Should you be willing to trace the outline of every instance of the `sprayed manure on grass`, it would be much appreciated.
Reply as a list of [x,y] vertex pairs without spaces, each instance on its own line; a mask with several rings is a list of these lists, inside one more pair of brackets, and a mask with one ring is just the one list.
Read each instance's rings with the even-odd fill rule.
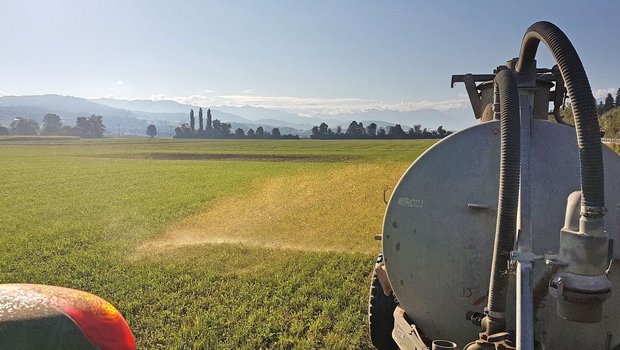
[[145,252],[201,244],[240,244],[252,246],[308,251],[329,251],[373,254],[380,249],[373,235],[381,231],[382,216],[385,209],[383,194],[385,187],[396,182],[404,170],[404,165],[400,163],[356,164],[320,172],[315,171],[277,177],[255,182],[247,192],[219,199],[197,214],[191,216],[176,224],[155,239],[141,246],[139,252]]
[[[5,281],[56,285],[87,290],[112,302],[124,315],[142,349],[371,349],[365,326],[369,273],[380,245],[372,236],[380,231],[385,205],[382,198],[385,185],[392,187],[411,161],[433,142],[424,140],[348,141],[200,141],[152,139],[105,139],[34,142],[0,142],[0,176],[0,206],[3,210],[0,242],[6,249],[0,261]],[[159,153],[202,153],[218,154],[250,154],[254,157],[233,161],[178,159],[173,160],[145,159],[138,154]],[[302,161],[254,161],[268,155],[307,156]],[[345,161],[325,161],[326,157]]]

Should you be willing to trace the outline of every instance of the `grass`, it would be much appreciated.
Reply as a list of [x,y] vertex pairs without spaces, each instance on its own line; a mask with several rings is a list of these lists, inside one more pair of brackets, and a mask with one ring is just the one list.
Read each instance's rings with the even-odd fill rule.
[[116,305],[127,319],[141,349],[243,348],[310,349],[318,348],[350,349],[369,348],[365,323],[369,272],[380,246],[372,237],[380,230],[383,213],[383,188],[392,187],[410,163],[434,141],[233,141],[121,139],[87,140],[63,139],[4,140],[0,145],[0,206],[2,210],[0,224],[0,282],[42,283],[82,289],[98,294]]

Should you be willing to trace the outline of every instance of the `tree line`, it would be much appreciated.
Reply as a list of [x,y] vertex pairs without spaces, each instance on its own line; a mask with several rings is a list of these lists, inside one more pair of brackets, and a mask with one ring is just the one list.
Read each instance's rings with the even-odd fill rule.
[[377,128],[377,123],[371,123],[365,127],[362,122],[352,121],[344,133],[342,127],[338,126],[333,130],[324,122],[319,125],[312,128],[311,138],[314,139],[423,139],[442,138],[453,133],[444,129],[442,125],[435,130],[429,130],[426,128],[422,128],[421,124],[416,124],[405,132],[400,124],[396,124],[393,126],[389,126],[387,130],[382,127]]
[[617,89],[615,100],[611,93],[608,93],[604,101],[600,101],[598,105],[597,106],[597,113],[600,117],[601,116],[605,113],[615,108],[620,108],[620,88]]
[[[620,138],[620,87],[616,93],[615,100],[611,93],[608,93],[605,99],[596,105],[596,109],[600,128],[603,135],[610,138]],[[572,107],[573,106],[569,103],[561,112],[563,119],[567,124],[574,125],[574,117]]]
[[279,128],[273,128],[270,133],[261,126],[257,127],[255,131],[251,128],[246,132],[241,128],[237,128],[232,134],[231,129],[232,127],[230,123],[222,122],[217,119],[212,119],[211,111],[207,108],[206,119],[206,126],[203,117],[203,109],[199,107],[198,114],[198,128],[196,128],[194,110],[191,109],[189,115],[189,124],[185,123],[180,126],[175,128],[175,133],[174,138],[200,138],[211,139],[234,138],[269,139],[299,139],[298,135],[286,134],[281,134]]
[[62,124],[62,118],[56,114],[48,113],[43,118],[41,127],[38,122],[32,119],[19,117],[15,118],[10,124],[8,128],[0,125],[0,135],[7,135],[11,134],[16,135],[49,135],[72,136],[79,136],[82,138],[102,138],[106,127],[103,123],[103,117],[99,115],[91,115],[87,117],[77,117],[74,126],[66,125]]
[[605,137],[616,138],[620,138],[620,89],[619,87],[616,93],[615,102],[611,94],[608,94],[603,102],[597,105],[597,112],[599,116],[599,123]]

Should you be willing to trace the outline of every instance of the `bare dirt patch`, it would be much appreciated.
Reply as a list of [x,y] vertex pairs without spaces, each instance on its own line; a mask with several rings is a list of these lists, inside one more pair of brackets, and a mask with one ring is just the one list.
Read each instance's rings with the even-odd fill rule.
[[80,140],[80,138],[76,136],[2,136],[0,138],[0,142],[11,142],[15,141],[28,142],[42,142],[57,141]]
[[290,155],[268,154],[251,154],[229,153],[139,153],[137,154],[118,154],[98,155],[93,157],[108,158],[121,158],[144,159],[169,160],[192,160],[196,161],[205,160],[237,160],[258,161],[281,162],[285,161],[314,162],[340,162],[349,159],[345,157],[309,155]]
[[321,172],[305,172],[258,181],[245,193],[216,200],[203,211],[176,224],[157,238],[141,246],[139,252],[146,252],[199,244],[213,244],[234,243],[255,246],[296,250],[374,253],[380,249],[380,245],[374,240],[374,234],[380,233],[385,206],[382,195],[386,186],[393,186],[408,165],[401,163],[387,163],[382,165],[353,164]]

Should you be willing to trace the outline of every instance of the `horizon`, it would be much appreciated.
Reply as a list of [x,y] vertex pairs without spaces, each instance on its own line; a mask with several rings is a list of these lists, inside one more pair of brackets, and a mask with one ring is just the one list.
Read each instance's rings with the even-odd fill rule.
[[[389,110],[367,110],[360,112],[356,111],[312,116],[247,105],[243,106],[197,106],[185,104],[170,100],[153,101],[149,100],[136,100],[84,99],[79,97],[54,94],[44,95],[0,96],[0,109],[7,108],[13,110],[12,116],[0,114],[0,121],[7,122],[17,117],[41,121],[44,114],[58,114],[66,126],[74,118],[86,115],[101,115],[119,128],[130,130],[136,127],[126,126],[136,122],[159,125],[161,127],[172,127],[187,124],[190,110],[197,113],[200,108],[213,111],[215,118],[225,122],[230,122],[245,129],[262,125],[266,127],[277,127],[304,133],[309,132],[312,126],[325,122],[332,127],[347,127],[351,122],[376,123],[382,128],[398,124],[408,128],[422,123],[424,128],[434,130],[439,127],[444,127],[451,131],[470,126],[474,119],[467,120],[438,112],[431,109],[416,111],[423,114],[415,114],[421,119],[410,119],[412,113]],[[428,123],[433,117],[437,117],[438,113],[445,122],[446,118],[459,125],[437,121],[438,123]],[[174,107],[166,106],[162,109],[153,108],[152,102],[174,103]],[[14,111],[26,111],[24,115]],[[86,102],[93,105],[84,105],[82,101]],[[118,103],[128,101],[128,105]],[[134,122],[123,118],[133,118]],[[428,112],[436,114],[426,116]],[[87,107],[92,112],[85,112]],[[40,100],[48,97],[53,99]],[[142,102],[149,108],[140,108],[145,106]]]

